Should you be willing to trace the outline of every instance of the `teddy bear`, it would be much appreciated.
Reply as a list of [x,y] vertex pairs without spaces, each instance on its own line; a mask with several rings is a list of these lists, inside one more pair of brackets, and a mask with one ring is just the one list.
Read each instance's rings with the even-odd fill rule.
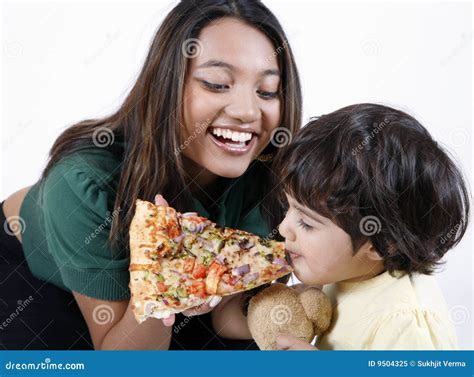
[[316,335],[320,335],[330,327],[332,313],[332,306],[330,300],[320,289],[312,287],[305,287],[301,285],[290,287],[280,283],[275,283],[261,291],[252,298],[249,303],[247,316],[249,329],[256,343],[261,350],[276,350],[276,336],[281,333],[286,333],[311,342]]

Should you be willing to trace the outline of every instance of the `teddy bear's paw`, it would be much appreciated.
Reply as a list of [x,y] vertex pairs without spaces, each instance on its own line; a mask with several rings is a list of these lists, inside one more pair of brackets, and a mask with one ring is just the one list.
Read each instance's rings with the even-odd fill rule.
[[272,350],[277,349],[276,344],[276,338],[279,333],[287,333],[306,340],[309,342],[313,340],[314,336],[313,324],[307,316],[304,308],[297,292],[283,284],[277,283],[265,289],[259,293],[250,300],[248,311],[248,323],[250,331],[260,349],[265,350]]
[[302,305],[308,318],[313,322],[315,335],[320,335],[328,329],[331,323],[332,313],[332,304],[329,298],[318,288],[309,288],[299,292],[299,298]]

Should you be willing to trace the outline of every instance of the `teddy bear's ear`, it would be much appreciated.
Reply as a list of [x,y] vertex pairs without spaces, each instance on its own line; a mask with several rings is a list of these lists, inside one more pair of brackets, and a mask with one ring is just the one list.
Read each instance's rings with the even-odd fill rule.
[[314,331],[315,335],[319,335],[326,331],[330,326],[332,315],[332,305],[329,299],[320,289],[314,288],[308,288],[299,292],[299,297],[307,316],[313,323]]

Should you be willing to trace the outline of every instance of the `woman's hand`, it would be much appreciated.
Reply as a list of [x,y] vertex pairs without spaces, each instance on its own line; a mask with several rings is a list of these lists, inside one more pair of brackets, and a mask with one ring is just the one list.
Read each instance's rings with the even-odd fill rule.
[[[210,296],[207,302],[203,304],[193,308],[187,310],[183,312],[184,315],[189,316],[201,315],[212,311],[214,307],[218,305],[222,298],[221,296]],[[155,205],[162,206],[169,206],[168,202],[164,199],[162,195],[159,194],[155,196]],[[173,314],[168,317],[161,320],[165,326],[172,326],[175,321],[175,315]]]
[[297,337],[287,334],[280,334],[277,338],[276,342],[277,344],[277,348],[281,350],[319,350],[313,346],[309,343]]
[[200,315],[205,314],[211,311],[221,302],[222,298],[221,296],[211,296],[207,301],[207,302],[193,308],[187,310],[183,312],[183,314],[189,317],[197,315]]

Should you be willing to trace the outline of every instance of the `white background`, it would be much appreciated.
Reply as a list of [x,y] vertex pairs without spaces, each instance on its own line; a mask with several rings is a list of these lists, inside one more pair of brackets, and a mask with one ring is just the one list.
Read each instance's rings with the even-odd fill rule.
[[[279,19],[287,33],[296,57],[303,85],[304,120],[356,102],[379,102],[400,108],[415,116],[454,155],[472,185],[472,10],[469,3],[322,3],[311,1],[264,1]],[[88,2],[72,4],[34,3],[4,3],[2,8],[2,151],[0,200],[22,187],[35,183],[45,165],[48,151],[61,131],[79,120],[108,114],[119,105],[135,80],[154,32],[163,18],[177,2],[155,1],[147,3],[94,3]],[[473,284],[472,227],[458,247],[448,253],[446,265],[437,277],[447,300],[452,318],[455,323],[461,348],[473,349]]]

